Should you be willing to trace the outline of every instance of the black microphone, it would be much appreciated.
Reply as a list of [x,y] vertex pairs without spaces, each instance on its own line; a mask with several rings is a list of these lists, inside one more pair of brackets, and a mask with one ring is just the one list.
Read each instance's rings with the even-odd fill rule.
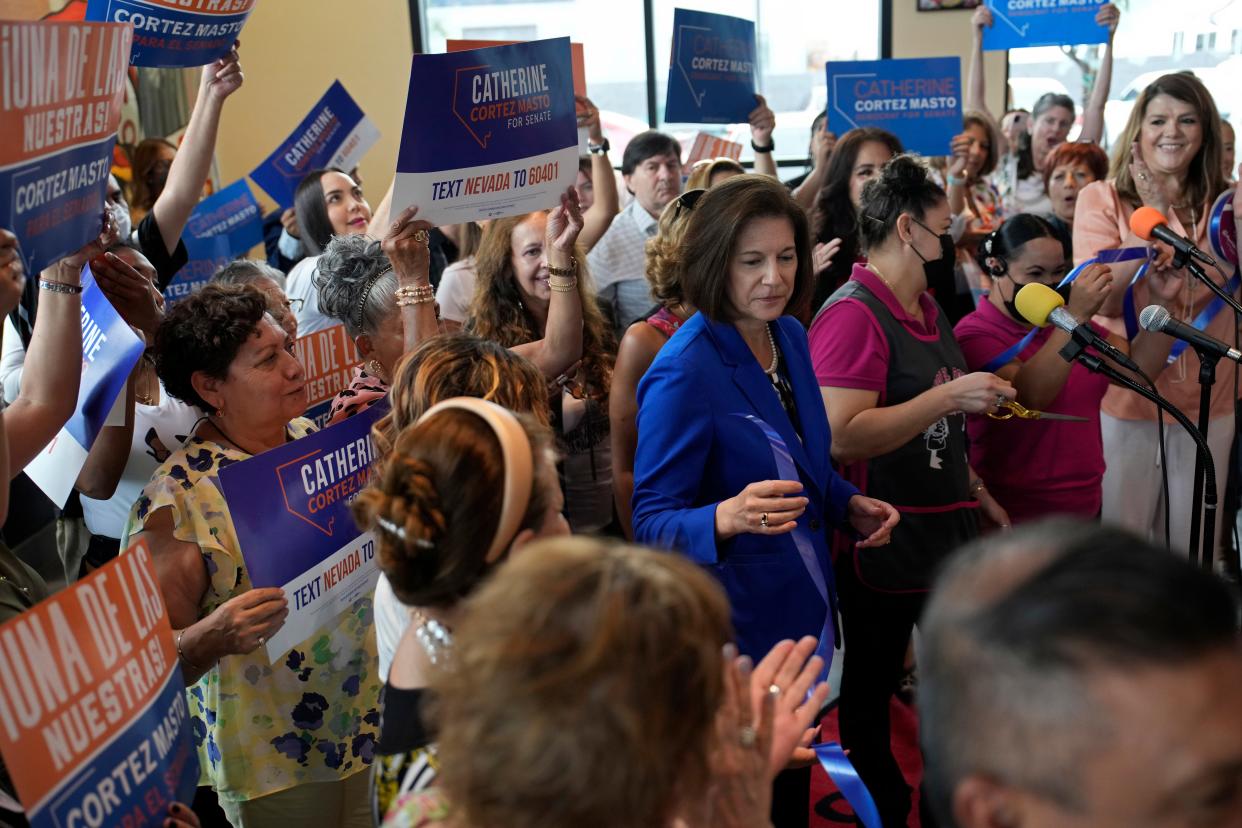
[[1018,313],[1034,326],[1043,327],[1050,323],[1068,333],[1082,344],[1092,347],[1129,370],[1142,375],[1142,370],[1129,356],[1108,342],[1106,338],[1097,335],[1089,324],[1080,324],[1076,318],[1063,307],[1064,299],[1050,286],[1039,283],[1028,283],[1018,290],[1014,300]]
[[1223,357],[1238,362],[1242,362],[1242,351],[1230,347],[1225,343],[1200,331],[1192,326],[1172,318],[1168,311],[1164,307],[1152,304],[1143,309],[1139,316],[1139,323],[1142,328],[1150,332],[1160,332],[1188,343],[1197,349],[1201,349],[1218,357]]
[[1132,215],[1129,223],[1131,231],[1146,241],[1157,240],[1169,245],[1182,255],[1192,257],[1209,266],[1216,267],[1217,263],[1214,258],[1199,249],[1191,240],[1179,235],[1169,228],[1166,217],[1154,208],[1145,206],[1136,210]]

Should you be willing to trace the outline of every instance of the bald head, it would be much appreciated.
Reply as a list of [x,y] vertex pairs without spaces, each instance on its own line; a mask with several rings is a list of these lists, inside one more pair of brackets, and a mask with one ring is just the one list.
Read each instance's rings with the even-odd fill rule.
[[[1231,653],[1238,662],[1235,601],[1226,586],[1180,559],[1122,532],[1092,524],[1050,522],[971,545],[952,560],[938,580],[921,622],[919,705],[929,793],[943,825],[989,825],[996,803],[1032,815],[1014,802],[1045,804],[1053,816],[1048,823],[1018,819],[1013,824],[1072,824],[1071,815],[1092,814],[1098,792],[1087,783],[1087,772],[1110,747],[1119,744],[1133,723],[1120,721],[1108,690],[1108,680],[1157,667],[1178,669],[1214,654]],[[1083,825],[1106,824],[1090,818]]]

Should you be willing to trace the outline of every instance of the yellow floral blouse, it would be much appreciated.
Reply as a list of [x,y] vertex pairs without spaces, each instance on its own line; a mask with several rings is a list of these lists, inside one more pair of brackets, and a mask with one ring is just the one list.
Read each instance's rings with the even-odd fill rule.
[[[200,784],[212,786],[222,800],[244,801],[307,783],[338,781],[371,767],[380,723],[376,643],[370,594],[339,616],[335,625],[316,634],[270,663],[264,647],[246,655],[228,655],[186,690],[201,767]],[[172,508],[175,538],[199,545],[211,581],[198,610],[200,619],[251,586],[232,522],[218,484],[218,469],[246,459],[250,455],[195,436],[158,468],[133,507],[120,547],[127,548],[129,538],[142,530],[148,516],[160,508]],[[309,419],[292,420],[288,431],[296,440],[314,429]]]

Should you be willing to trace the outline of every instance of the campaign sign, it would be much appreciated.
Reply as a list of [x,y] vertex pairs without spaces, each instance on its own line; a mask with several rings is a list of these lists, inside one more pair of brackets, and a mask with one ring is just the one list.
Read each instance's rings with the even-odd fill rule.
[[[583,97],[587,96],[584,51],[582,43],[571,43],[571,49],[574,95]],[[446,52],[453,52],[485,48],[523,42],[510,40],[471,40],[449,39],[446,42]],[[589,151],[589,137],[587,128],[579,128],[578,133],[579,153],[586,155]],[[583,115],[586,109],[576,104],[575,111],[577,115]]]
[[354,368],[361,364],[362,360],[353,342],[346,333],[343,324],[298,337],[294,346],[294,355],[303,366],[306,378],[307,410],[304,416],[313,421],[318,429],[326,426],[331,403],[338,393],[352,382]]
[[828,110],[829,130],[841,135],[853,128],[875,127],[884,129],[896,135],[907,150],[929,156],[942,156],[948,153],[951,139],[962,131],[960,58],[955,57],[906,59],[828,63],[826,67],[829,104]]
[[26,466],[25,472],[51,500],[63,508],[91,447],[104,425],[122,424],[123,420],[109,419],[117,406],[125,404],[123,394],[129,376],[144,351],[145,343],[122,319],[99,288],[87,264],[82,275],[84,289],[81,295],[82,357],[83,366],[76,409],[57,437]]
[[374,591],[379,573],[372,534],[358,531],[348,505],[368,482],[374,453],[370,431],[373,424],[386,410],[386,406],[376,405],[340,423],[238,463],[220,469],[219,478],[252,584],[256,587],[283,587],[290,611],[282,628],[266,644],[266,652],[273,663]]
[[249,175],[283,208],[293,207],[296,187],[308,172],[318,169],[333,167],[349,171],[380,138],[379,131],[338,80],[334,82],[290,135]]
[[262,243],[262,215],[258,204],[245,180],[239,180],[201,201],[190,215],[183,236],[190,259],[164,290],[166,303],[172,304],[203,287],[218,268]]
[[[399,151],[392,209],[394,215],[411,205],[419,205],[419,217],[439,226],[526,213],[555,206],[564,190],[572,186],[577,176],[578,154],[570,43],[568,37],[444,54],[415,54],[412,59],[409,90]],[[427,129],[427,123],[437,123],[437,129]]]
[[700,161],[708,161],[720,158],[730,158],[736,161],[740,159],[743,148],[742,144],[707,134],[703,132],[697,132],[682,165],[689,167]]
[[756,106],[756,47],[755,26],[752,21],[719,14],[675,8],[673,40],[663,121],[670,123],[717,123],[728,124],[746,122],[750,113]]
[[993,51],[1030,47],[1107,43],[1108,29],[1095,23],[1095,18],[1105,0],[987,0],[988,7],[992,10],[994,21],[992,26],[983,30],[983,49]]
[[141,541],[113,561],[0,627],[0,752],[31,825],[35,828],[82,826],[162,825],[172,801],[192,802],[199,775],[197,752],[193,744],[185,689],[166,610],[149,550]]
[[209,64],[228,53],[239,35],[257,0],[87,0],[86,20],[133,24],[134,35],[131,62],[134,66],[155,67],[191,67]]
[[48,265],[83,246],[99,234],[114,143],[124,97],[132,31],[129,25],[57,22],[0,22],[0,226],[17,234],[27,274],[36,275]]

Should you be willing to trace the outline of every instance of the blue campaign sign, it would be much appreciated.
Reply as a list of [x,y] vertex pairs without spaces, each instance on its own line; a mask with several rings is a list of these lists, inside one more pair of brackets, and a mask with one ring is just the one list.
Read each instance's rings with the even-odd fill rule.
[[576,177],[578,147],[570,41],[568,37],[441,54],[414,54],[399,153],[393,207],[394,214],[412,204],[420,206],[420,217],[439,225],[524,213],[553,206]]
[[251,581],[255,587],[283,587],[288,598],[290,613],[282,629],[265,645],[270,658],[275,659],[310,636],[359,599],[373,591],[378,574],[373,537],[358,530],[348,506],[369,481],[374,454],[370,428],[388,409],[379,404],[342,422],[246,460],[220,469],[219,479]]
[[983,48],[992,51],[1031,47],[1105,43],[1108,38],[1108,29],[1097,24],[1094,19],[1106,0],[987,0],[987,5],[993,11],[994,23],[983,32]]
[[827,76],[829,129],[840,135],[854,128],[873,127],[884,129],[896,135],[907,150],[929,156],[942,156],[948,153],[951,139],[962,131],[960,58],[955,57],[906,59],[828,63],[826,67]]
[[336,167],[348,172],[379,138],[378,130],[339,81],[335,81],[293,131],[250,175],[282,208],[292,207],[297,186],[307,173],[319,168]]
[[749,113],[755,108],[756,77],[755,66],[756,45],[755,26],[752,21],[714,13],[677,9],[674,13],[674,31],[667,88],[664,121],[676,123],[738,123],[747,121]]
[[175,276],[165,290],[165,300],[170,303],[184,298],[204,285],[218,268],[262,242],[262,215],[258,204],[245,180],[239,180],[200,202],[190,216],[183,236],[190,260]]
[[77,408],[64,427],[83,447],[89,449],[107,420],[117,398],[124,390],[127,379],[143,352],[145,344],[124,321],[98,287],[88,265],[83,274],[84,289],[81,298],[83,368]]
[[134,66],[155,67],[189,67],[206,65],[227,54],[239,35],[257,0],[88,0],[86,18],[91,20],[133,24],[134,34],[131,61]]
[[16,234],[27,274],[33,276],[97,236],[101,230],[109,171],[124,94],[132,30],[120,24],[0,21],[0,78],[4,90],[0,97],[0,226]]

